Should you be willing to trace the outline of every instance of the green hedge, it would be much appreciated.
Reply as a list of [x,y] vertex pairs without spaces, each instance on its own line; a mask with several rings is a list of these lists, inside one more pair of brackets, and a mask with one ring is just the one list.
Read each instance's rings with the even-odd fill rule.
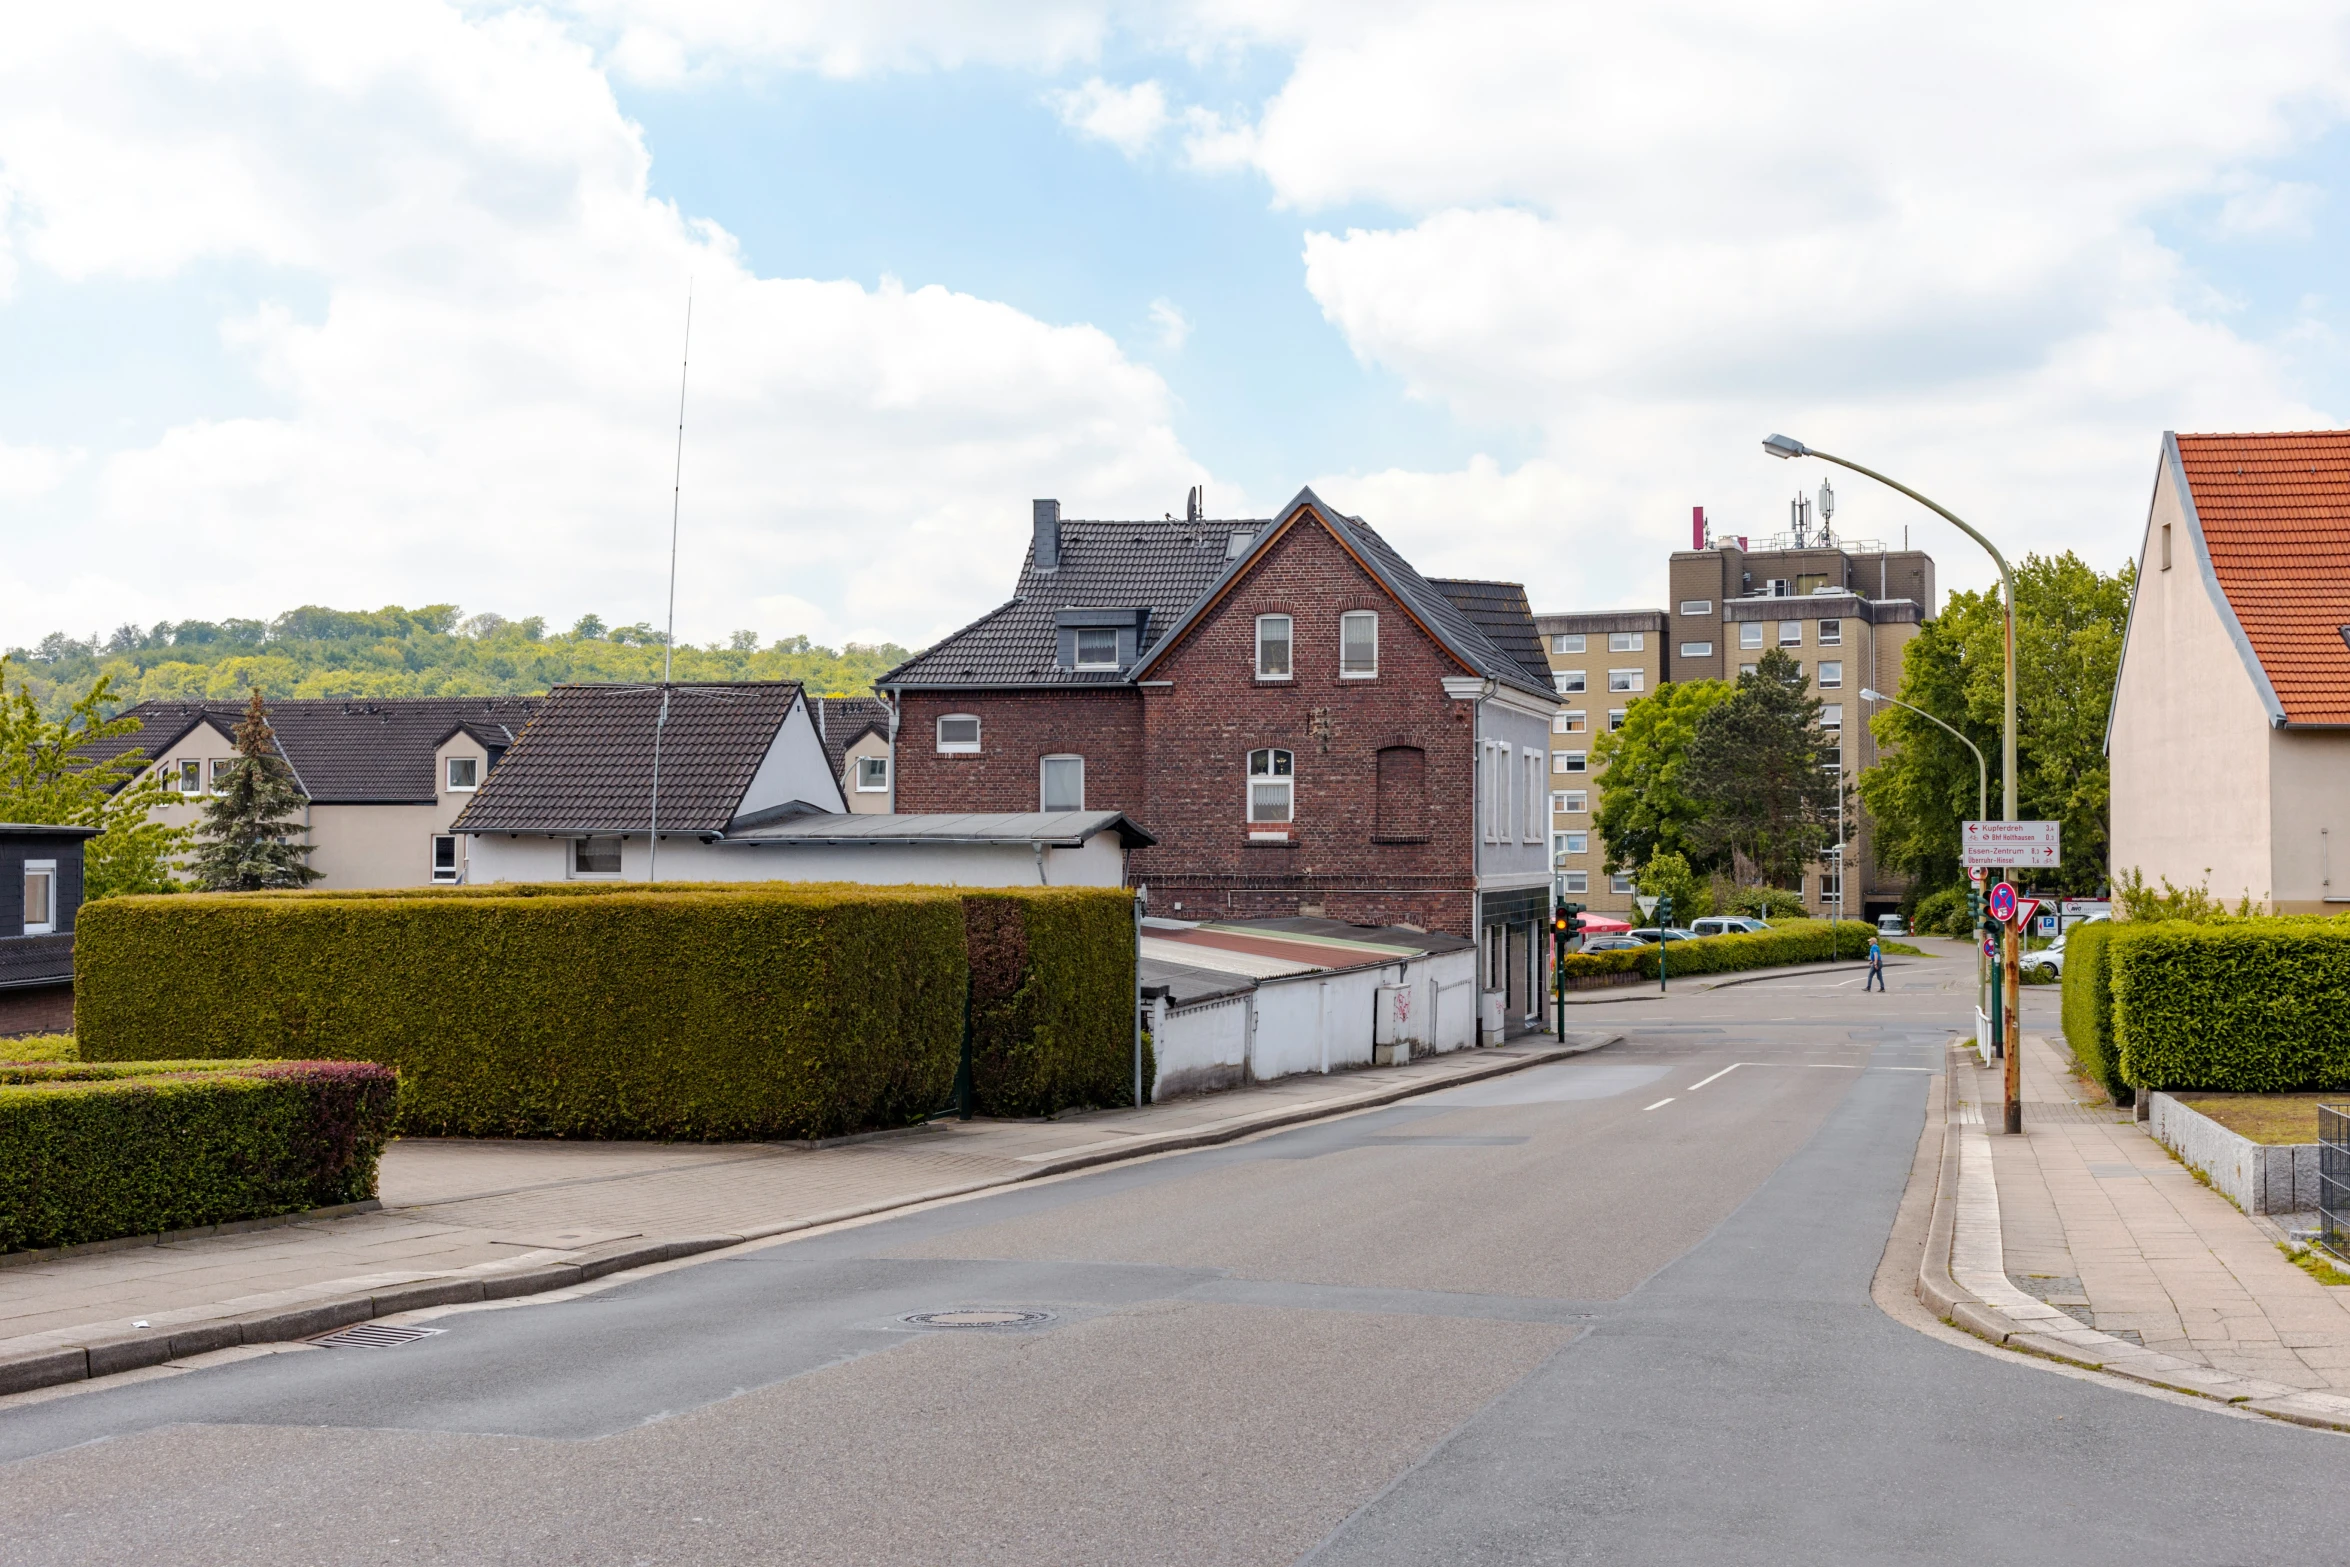
[[442,1135],[693,1138],[818,1137],[910,1122],[948,1102],[959,1053],[967,978],[966,903],[985,902],[1021,910],[1021,957],[974,1010],[985,1046],[1002,1064],[978,1099],[982,1113],[1041,1113],[1073,1103],[1123,1103],[1131,1059],[1132,932],[1130,895],[1118,889],[1020,889],[980,894],[940,888],[764,883],[380,889],[365,893],[223,894],[111,899],[89,906],[77,929],[77,1035],[86,1060],[263,1053],[380,1061],[402,1074],[401,1132]]
[[[1105,897],[1099,889],[1033,889],[976,890],[963,894],[966,942],[972,972],[975,1096],[982,1113],[1005,1116],[1047,1115],[1069,1104],[1118,1105],[1133,1102],[1136,987],[1132,905],[1127,896]],[[1145,1095],[1154,1075],[1146,1046],[1142,1078]]]
[[393,1120],[397,1085],[391,1072],[369,1063],[210,1061],[191,1071],[188,1063],[145,1063],[114,1067],[11,1068],[0,1080],[0,1252],[53,1247],[299,1212],[373,1197],[378,1157]]
[[[1875,930],[1864,922],[1844,921],[1832,931],[1830,921],[1806,920],[1782,923],[1764,932],[1707,937],[1672,943],[1666,967],[1667,976],[1694,976],[1842,958],[1854,960],[1864,957]],[[1568,955],[1560,964],[1569,981],[1597,979],[1609,975],[1637,974],[1647,979],[1657,978],[1661,946],[1648,944],[1639,949]]]
[[[2350,921],[2272,917],[2210,922],[2115,923],[2105,944],[2105,965],[2110,972],[2111,1028],[2123,1081],[2142,1089],[2263,1092],[2350,1089]],[[2078,929],[2067,941],[2067,975],[2077,960]]]

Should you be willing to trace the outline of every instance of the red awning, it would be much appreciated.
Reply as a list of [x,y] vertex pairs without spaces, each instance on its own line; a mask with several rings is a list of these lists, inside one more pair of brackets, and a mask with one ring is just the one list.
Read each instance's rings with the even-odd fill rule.
[[1587,934],[1613,934],[1629,932],[1633,927],[1626,921],[1599,914],[1587,913],[1582,916],[1583,931]]

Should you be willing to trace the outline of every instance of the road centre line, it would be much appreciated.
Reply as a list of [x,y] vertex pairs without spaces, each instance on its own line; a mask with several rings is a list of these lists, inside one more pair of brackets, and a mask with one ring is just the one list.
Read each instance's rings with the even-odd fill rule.
[[1644,1113],[1661,1107],[1674,1101],[1675,1096],[1669,1096],[1666,1098],[1658,1101],[1644,1108]]
[[1759,1063],[1734,1062],[1690,1087],[1688,1091],[1693,1092],[1743,1066],[1769,1064]]

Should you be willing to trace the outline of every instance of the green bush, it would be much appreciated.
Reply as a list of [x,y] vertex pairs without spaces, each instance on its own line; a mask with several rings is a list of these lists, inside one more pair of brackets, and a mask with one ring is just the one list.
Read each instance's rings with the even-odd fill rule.
[[[1864,957],[1874,929],[1862,922],[1844,920],[1832,930],[1830,921],[1791,921],[1764,932],[1707,937],[1672,943],[1666,966],[1667,976],[1694,976],[1842,958],[1848,960]],[[1648,979],[1657,978],[1660,946],[1650,943],[1639,949],[1568,955],[1560,964],[1570,983],[1611,975],[1636,974]]]
[[[818,1137],[912,1121],[948,1102],[959,1053],[967,978],[966,901],[1016,906],[1026,938],[1008,989],[974,998],[974,1026],[1004,1064],[978,1099],[983,1113],[1038,1113],[1076,1102],[1117,1103],[1131,1063],[1132,932],[1130,895],[1117,889],[1024,889],[986,894],[938,888],[762,883],[428,888],[127,898],[93,906],[77,931],[77,1033],[86,1059],[266,1053],[380,1061],[402,1074],[401,1132],[440,1135],[692,1138]],[[1015,1016],[989,1010],[1020,997]]]
[[0,1076],[0,1252],[52,1247],[300,1212],[373,1197],[378,1159],[393,1118],[397,1085],[391,1072],[370,1063],[213,1061],[12,1068]]
[[1967,911],[1966,891],[1961,888],[1947,888],[1918,899],[1911,921],[1911,927],[1916,933],[1964,938],[1971,933]]
[[[1116,1105],[1133,1102],[1135,976],[1132,903],[1122,894],[1110,898],[1097,889],[978,889],[963,894],[965,936],[972,974],[975,1097],[984,1114],[1011,1116],[1046,1115],[1071,1104]],[[1153,1072],[1146,1053],[1143,1075],[1146,1095]]]
[[1806,921],[1809,913],[1799,894],[1785,889],[1763,886],[1745,886],[1729,890],[1714,898],[1716,911],[1725,914],[1740,914],[1767,921]]
[[[2217,923],[2116,923],[2106,941],[2105,964],[2110,971],[2111,1027],[2123,1080],[2140,1089],[2264,1092],[2350,1089],[2350,921],[2254,916]],[[2079,930],[2068,938],[2066,968],[2075,964]]]
[[68,1034],[24,1036],[0,1040],[0,1062],[70,1061],[79,1059],[74,1036]]

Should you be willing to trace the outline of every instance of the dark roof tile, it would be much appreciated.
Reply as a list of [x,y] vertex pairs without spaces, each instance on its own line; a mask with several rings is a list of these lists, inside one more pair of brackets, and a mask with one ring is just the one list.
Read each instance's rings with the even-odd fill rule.
[[[280,751],[311,801],[322,804],[421,803],[438,798],[433,753],[452,733],[462,730],[489,747],[505,746],[525,726],[540,699],[526,696],[404,699],[290,699],[268,702],[265,709]],[[85,747],[80,754],[96,759],[111,758],[137,747],[151,761],[207,719],[225,736],[232,734],[247,710],[242,701],[148,701],[121,714],[141,720],[142,729]]]

